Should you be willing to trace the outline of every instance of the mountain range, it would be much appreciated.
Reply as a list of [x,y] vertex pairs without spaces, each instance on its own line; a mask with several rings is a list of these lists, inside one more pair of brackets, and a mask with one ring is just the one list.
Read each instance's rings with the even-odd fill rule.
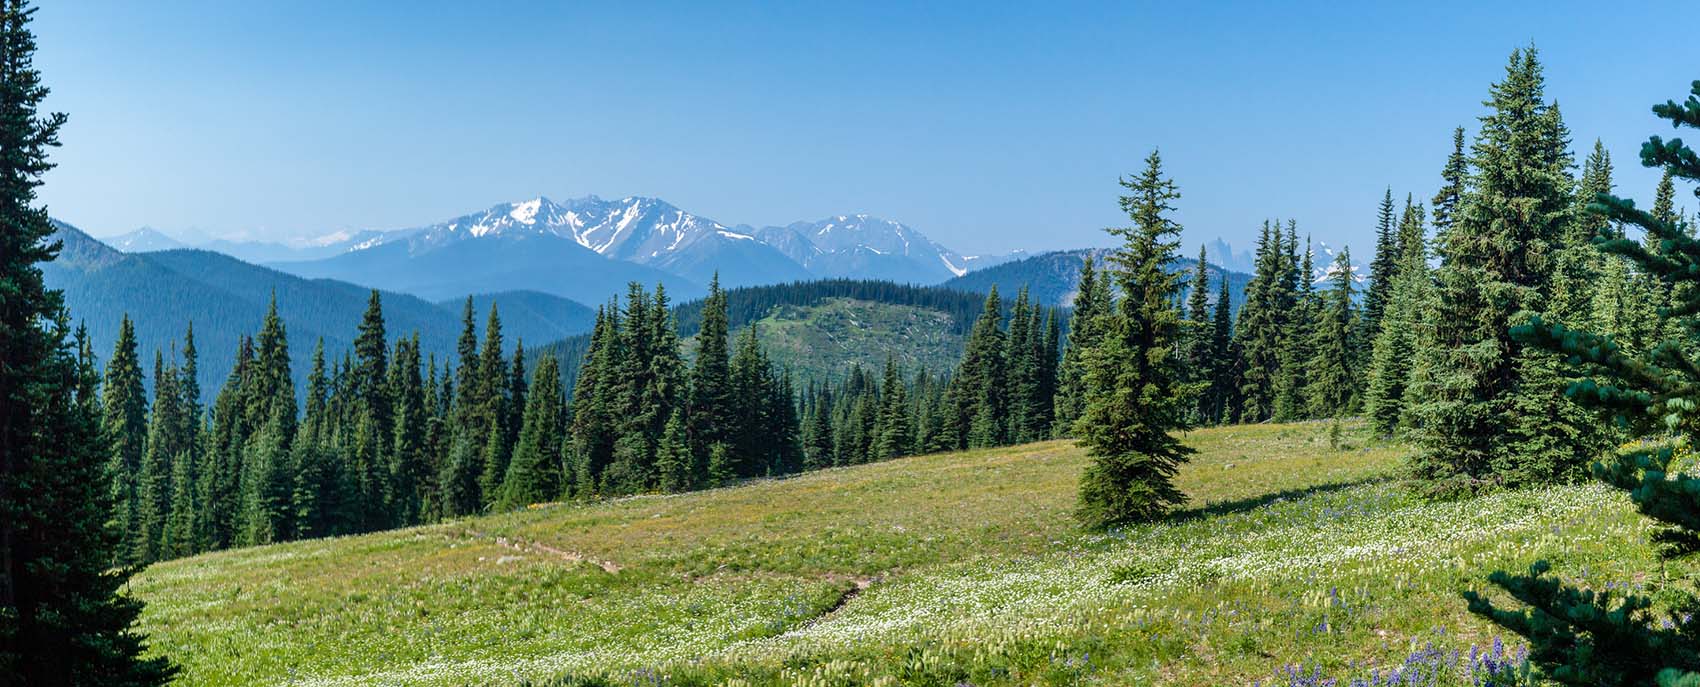
[[[587,303],[599,303],[621,291],[626,282],[660,283],[682,298],[700,296],[717,273],[723,286],[732,287],[840,277],[889,280],[901,283],[934,284],[1020,256],[965,256],[942,246],[905,224],[864,214],[843,215],[780,226],[727,225],[683,210],[660,199],[635,196],[608,201],[593,195],[558,203],[543,197],[501,204],[431,225],[388,231],[345,231],[290,244],[211,240],[196,245],[307,278],[330,278],[437,299],[468,293],[531,289]],[[154,229],[146,228],[107,239],[114,247],[133,252],[175,249],[189,245]]]
[[[368,287],[334,280],[306,279],[207,250],[179,249],[127,254],[92,238],[69,224],[57,223],[55,237],[63,246],[59,258],[41,265],[48,287],[62,290],[74,319],[87,326],[96,352],[103,361],[111,355],[123,315],[131,316],[145,365],[157,350],[172,356],[190,322],[195,326],[202,392],[211,396],[231,369],[241,337],[258,332],[269,301],[274,298],[286,329],[298,390],[302,390],[314,346],[321,339],[333,357],[349,349],[371,292]],[[481,330],[490,303],[497,303],[508,345],[521,338],[535,346],[590,330],[595,312],[575,302],[540,292],[509,292],[474,296],[475,323]],[[438,304],[404,293],[381,292],[387,332],[393,339],[419,332],[423,350],[448,362],[461,328],[464,297]]]

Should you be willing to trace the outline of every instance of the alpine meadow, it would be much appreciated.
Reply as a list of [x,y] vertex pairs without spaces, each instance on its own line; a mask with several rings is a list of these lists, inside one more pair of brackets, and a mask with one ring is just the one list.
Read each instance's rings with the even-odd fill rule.
[[770,686],[1233,685],[1264,687],[1700,686],[1700,156],[1680,136],[1700,136],[1700,72],[1654,32],[1700,21],[1690,5],[1467,7],[1443,21],[1420,3],[1015,6],[810,5],[54,3],[0,0],[0,687],[299,685]]

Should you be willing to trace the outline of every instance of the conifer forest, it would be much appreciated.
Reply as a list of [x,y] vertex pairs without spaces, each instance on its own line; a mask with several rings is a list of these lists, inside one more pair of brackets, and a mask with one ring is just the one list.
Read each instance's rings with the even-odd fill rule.
[[[1433,162],[1422,183],[1374,183],[1374,194],[1326,198],[1358,239],[1349,245],[1313,209],[1236,217],[1248,250],[1203,241],[1221,177],[1184,141],[1146,140],[1094,202],[1116,220],[1085,248],[963,257],[900,223],[859,214],[764,228],[716,223],[653,198],[530,200],[420,228],[340,234],[321,243],[185,242],[150,229],[97,239],[48,212],[58,167],[86,163],[75,97],[54,99],[56,8],[3,0],[0,24],[0,685],[475,684],[582,685],[1700,685],[1700,237],[1700,157],[1679,137],[1700,131],[1700,81],[1665,83],[1666,99],[1633,104],[1637,149],[1615,148],[1561,114],[1553,49],[1518,43],[1501,62],[1473,65],[1474,97],[1446,105],[1457,124],[1391,143]],[[1621,93],[1563,91],[1589,124]]]

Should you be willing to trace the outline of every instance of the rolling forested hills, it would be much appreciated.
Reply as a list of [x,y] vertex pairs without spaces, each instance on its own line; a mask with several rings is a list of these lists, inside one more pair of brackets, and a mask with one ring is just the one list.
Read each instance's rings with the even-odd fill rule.
[[[322,338],[329,356],[338,356],[349,347],[372,290],[365,287],[333,280],[300,278],[211,251],[183,249],[134,254],[118,252],[69,225],[60,224],[57,237],[65,243],[60,259],[42,265],[49,286],[64,290],[66,302],[79,322],[87,326],[96,352],[103,359],[110,355],[123,315],[132,317],[148,375],[154,350],[170,356],[190,323],[194,323],[202,392],[210,397],[231,369],[241,337],[257,332],[274,295],[289,336],[292,367],[300,390],[315,343]],[[511,292],[475,297],[475,322],[481,329],[490,302],[497,302],[508,340],[548,341],[589,329],[594,312],[570,300],[539,293]],[[462,299],[437,304],[404,294],[384,292],[381,297],[388,330],[393,338],[419,331],[424,352],[451,353],[461,328]]]

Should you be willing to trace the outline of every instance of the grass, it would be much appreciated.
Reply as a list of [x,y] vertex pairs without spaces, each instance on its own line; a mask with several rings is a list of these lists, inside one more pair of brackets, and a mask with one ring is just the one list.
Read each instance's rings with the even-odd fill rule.
[[1107,533],[1083,533],[1070,518],[1076,481],[1087,459],[1067,441],[911,458],[685,495],[638,497],[594,504],[558,505],[402,531],[217,553],[153,566],[132,581],[131,591],[148,603],[142,622],[154,648],[185,664],[185,684],[502,684],[523,682],[652,684],[1289,684],[1288,666],[1348,679],[1394,668],[1432,644],[1448,680],[1469,682],[1449,653],[1492,644],[1494,629],[1467,614],[1457,592],[1482,587],[1487,572],[1548,558],[1571,579],[1636,584],[1631,571],[1656,569],[1642,522],[1622,496],[1597,486],[1552,487],[1450,503],[1417,502],[1395,479],[1404,448],[1377,444],[1331,448],[1324,423],[1201,429],[1186,436],[1199,453],[1178,477],[1191,506],[1166,522]]

